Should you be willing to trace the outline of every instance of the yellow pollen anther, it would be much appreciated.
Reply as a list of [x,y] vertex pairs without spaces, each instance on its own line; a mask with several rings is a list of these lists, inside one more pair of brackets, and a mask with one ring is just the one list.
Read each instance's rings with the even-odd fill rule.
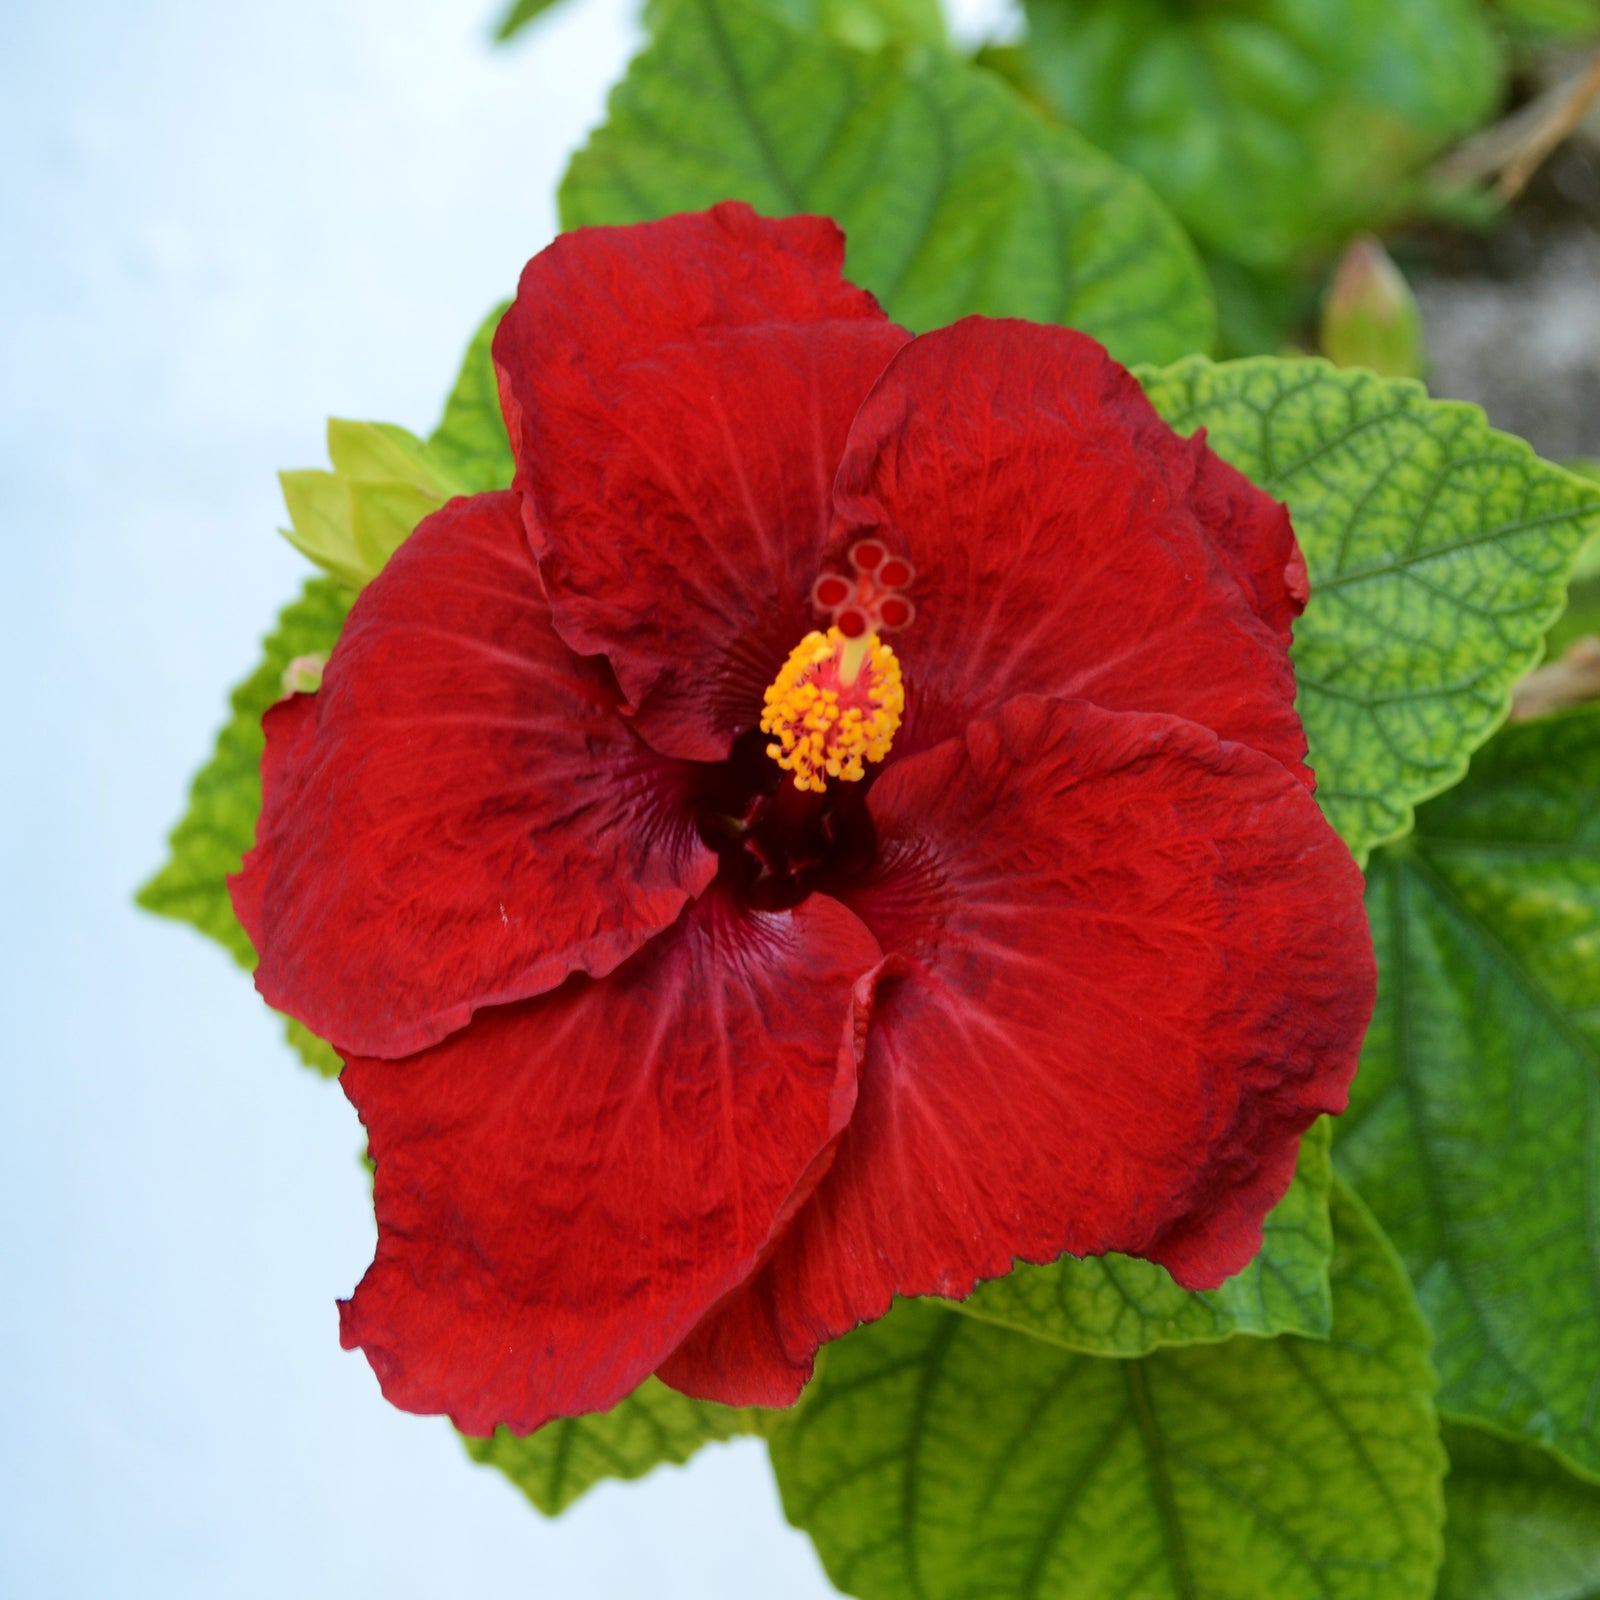
[[792,776],[797,789],[823,793],[828,778],[857,782],[865,776],[865,762],[881,762],[888,754],[905,708],[900,666],[892,650],[873,633],[849,640],[835,627],[826,633],[810,632],[794,650],[765,694],[761,730],[775,737],[766,752]]

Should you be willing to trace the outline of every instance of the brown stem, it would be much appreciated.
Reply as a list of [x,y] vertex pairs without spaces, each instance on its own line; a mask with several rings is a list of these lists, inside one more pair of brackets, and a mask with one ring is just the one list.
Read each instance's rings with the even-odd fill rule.
[[1522,190],[1549,155],[1573,133],[1600,92],[1600,51],[1582,72],[1549,89],[1496,124],[1469,139],[1443,159],[1434,170],[1434,181],[1451,186],[1470,185],[1498,175],[1494,193],[1507,204]]
[[1514,722],[1523,722],[1564,709],[1600,699],[1600,637],[1589,635],[1575,640],[1558,660],[1546,664],[1528,674],[1515,686],[1510,719]]

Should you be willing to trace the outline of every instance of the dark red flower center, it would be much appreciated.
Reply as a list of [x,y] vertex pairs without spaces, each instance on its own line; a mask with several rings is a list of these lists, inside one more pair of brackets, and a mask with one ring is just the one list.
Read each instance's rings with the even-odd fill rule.
[[740,902],[763,911],[794,907],[814,892],[861,877],[873,863],[876,851],[874,830],[865,801],[870,782],[829,785],[823,793],[801,789],[766,753],[768,737],[757,730],[739,737],[727,761],[705,766],[695,798],[695,821],[701,837],[719,855],[719,876]]

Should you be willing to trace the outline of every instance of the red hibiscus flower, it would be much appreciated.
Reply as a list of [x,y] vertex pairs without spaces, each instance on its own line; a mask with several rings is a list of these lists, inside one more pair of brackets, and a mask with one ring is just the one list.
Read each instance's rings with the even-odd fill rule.
[[610,1406],[652,1372],[689,1394],[732,1403],[792,1402],[823,1342],[886,1311],[895,1293],[958,1296],[1021,1261],[1121,1250],[1162,1262],[1184,1286],[1213,1287],[1252,1258],[1310,1121],[1343,1107],[1376,981],[1356,868],[1312,801],[1286,646],[1307,585],[1286,513],[1196,441],[1175,436],[1098,344],[1061,328],[973,318],[914,340],[841,276],[842,236],[821,218],[769,221],[727,205],[650,225],[574,232],[530,262],[493,346],[518,473],[514,490],[455,501],[423,523],[356,603],[320,688],[270,711],[258,842],[232,886],[265,997],[338,1045],[376,1164],[377,1257],[341,1314],[344,1344],[364,1348],[389,1399],[479,1434]]

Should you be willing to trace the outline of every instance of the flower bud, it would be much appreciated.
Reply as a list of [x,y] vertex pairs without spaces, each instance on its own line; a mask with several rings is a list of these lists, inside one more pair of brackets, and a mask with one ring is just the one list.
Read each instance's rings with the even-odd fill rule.
[[1402,274],[1377,238],[1364,234],[1353,241],[1341,259],[1324,298],[1320,334],[1322,352],[1339,367],[1366,367],[1381,376],[1421,378],[1424,368],[1422,324],[1417,304]]
[[281,676],[281,681],[284,694],[313,693],[320,689],[323,673],[327,664],[327,656],[322,654],[296,656],[286,665]]

